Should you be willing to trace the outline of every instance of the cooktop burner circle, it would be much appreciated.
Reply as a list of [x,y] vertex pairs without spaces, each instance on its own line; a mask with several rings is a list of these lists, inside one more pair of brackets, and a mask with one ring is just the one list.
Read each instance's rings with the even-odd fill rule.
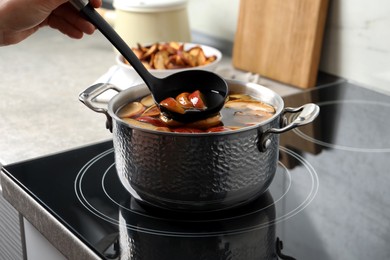
[[[321,131],[321,137],[316,137],[310,136],[304,133],[298,128],[293,130],[297,135],[306,140],[329,148],[357,152],[390,152],[390,132],[385,127],[381,127],[390,113],[390,104],[381,102],[362,100],[331,100],[333,101],[320,102],[316,103],[321,107],[320,117],[322,123],[320,127]],[[317,121],[313,123],[316,128]],[[379,136],[382,138],[377,138]]]
[[[287,148],[281,147],[280,149],[300,163],[305,169],[302,174],[297,174],[293,176],[287,168],[280,161],[274,179],[267,192],[254,201],[243,206],[227,210],[212,212],[175,212],[147,207],[138,203],[126,190],[120,182],[116,172],[114,159],[106,160],[113,157],[114,149],[109,149],[93,158],[81,168],[76,177],[74,188],[78,199],[87,210],[104,221],[135,231],[168,236],[197,237],[217,236],[223,234],[235,234],[265,228],[296,215],[301,211],[314,199],[319,186],[317,173],[305,159]],[[285,203],[291,193],[303,195],[302,201],[294,203]],[[90,184],[97,179],[100,180],[100,188]],[[311,184],[301,185],[301,179]]]

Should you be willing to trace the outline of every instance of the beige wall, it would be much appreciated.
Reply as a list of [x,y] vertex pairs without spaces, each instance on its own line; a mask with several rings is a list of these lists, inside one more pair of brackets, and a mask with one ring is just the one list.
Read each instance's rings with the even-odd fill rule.
[[332,0],[330,10],[323,47],[323,53],[321,63],[321,69],[357,82],[372,88],[376,88],[384,91],[390,94],[390,1],[386,0],[374,0],[367,2],[363,0]]
[[[390,0],[373,0],[369,2],[362,0],[330,0],[329,16],[327,23],[320,68],[322,70],[348,79],[362,85],[390,93]],[[237,23],[239,4],[240,0],[189,0],[189,18],[192,29],[224,39],[233,41]]]
[[239,7],[239,0],[189,0],[188,3],[189,17],[191,28],[195,30],[209,34],[222,39],[229,40],[233,41],[237,23]]

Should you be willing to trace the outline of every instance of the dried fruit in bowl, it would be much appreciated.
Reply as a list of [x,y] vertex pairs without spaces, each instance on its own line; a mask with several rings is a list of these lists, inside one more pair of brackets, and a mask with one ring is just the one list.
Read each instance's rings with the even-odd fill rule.
[[[216,60],[217,59],[216,55],[206,56],[201,46],[199,45],[193,47],[188,50],[185,50],[184,43],[172,42],[165,43],[156,43],[150,46],[142,46],[141,44],[137,44],[137,47],[133,47],[132,50],[141,61],[147,69],[156,69],[160,70],[167,69],[173,69],[188,68],[206,65]],[[127,60],[124,59],[125,64],[129,64]]]

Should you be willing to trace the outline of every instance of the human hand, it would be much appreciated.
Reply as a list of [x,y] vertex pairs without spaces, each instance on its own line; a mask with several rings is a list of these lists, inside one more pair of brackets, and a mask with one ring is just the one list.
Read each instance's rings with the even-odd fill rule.
[[[0,0],[0,45],[6,45],[15,44],[23,40],[37,31],[40,27],[47,26],[58,30],[72,38],[79,39],[85,34],[92,34],[96,28],[91,23],[84,19],[76,9],[66,0],[31,0],[27,2],[24,0]],[[90,0],[90,4],[95,8],[101,7],[102,0]]]

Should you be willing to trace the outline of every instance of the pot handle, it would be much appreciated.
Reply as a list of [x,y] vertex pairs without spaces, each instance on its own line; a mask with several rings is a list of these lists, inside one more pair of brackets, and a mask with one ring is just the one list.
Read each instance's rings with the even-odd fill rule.
[[87,107],[96,112],[105,114],[107,118],[106,124],[106,128],[112,131],[112,119],[105,108],[98,107],[93,104],[93,100],[98,96],[103,93],[109,90],[114,90],[121,93],[121,89],[114,85],[109,83],[98,83],[89,87],[85,90],[79,94],[79,100],[87,106]]
[[311,123],[319,114],[320,110],[319,106],[313,103],[309,103],[297,108],[286,107],[283,111],[283,121],[286,121],[284,115],[286,113],[299,113],[295,119],[290,123],[281,128],[271,128],[267,130],[262,134],[261,143],[261,150],[264,151],[271,145],[270,134],[280,134],[288,131],[297,127],[305,125]]

